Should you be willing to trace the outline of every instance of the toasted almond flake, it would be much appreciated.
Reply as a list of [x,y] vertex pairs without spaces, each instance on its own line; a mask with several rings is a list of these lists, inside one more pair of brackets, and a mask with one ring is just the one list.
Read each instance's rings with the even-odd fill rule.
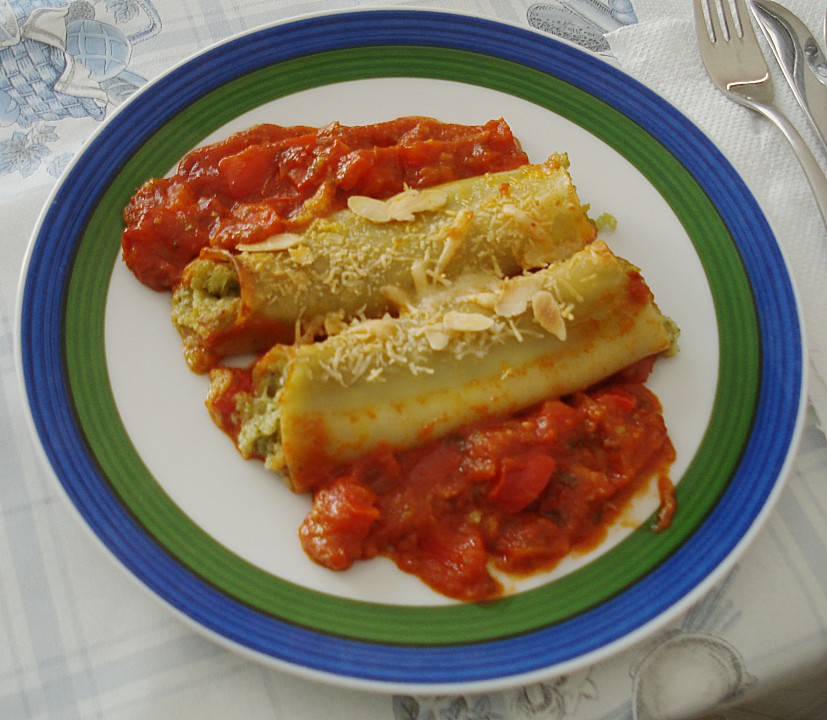
[[481,292],[479,293],[475,293],[467,296],[467,300],[475,304],[484,309],[494,311],[499,296],[493,292]]
[[506,203],[502,208],[503,214],[511,218],[520,225],[533,242],[526,250],[520,264],[525,269],[534,269],[544,266],[554,259],[557,248],[554,239],[538,220],[524,210],[511,203]]
[[241,252],[274,252],[286,250],[299,244],[304,240],[303,236],[295,233],[280,233],[258,243],[244,244],[237,245],[236,249]]
[[479,313],[468,313],[456,311],[448,311],[443,318],[443,324],[447,329],[468,332],[479,332],[490,328],[494,323],[493,318]]
[[421,190],[411,189],[409,188],[386,201],[389,209],[390,219],[401,221],[409,221],[414,219],[415,213],[435,210],[443,206],[447,202],[448,196],[443,190],[436,188]]
[[514,317],[523,313],[538,290],[541,281],[534,276],[523,276],[504,283],[498,295],[494,310],[500,317]]
[[390,221],[391,217],[387,202],[365,196],[359,196],[355,195],[348,198],[348,208],[357,215],[374,223],[384,223]]
[[385,201],[365,196],[351,196],[348,200],[348,208],[357,215],[375,223],[385,223],[391,221],[409,221],[414,219],[416,213],[435,210],[441,207],[446,203],[448,198],[447,193],[440,189],[415,190],[409,188]]
[[425,329],[424,334],[430,348],[435,351],[439,351],[446,348],[450,340],[450,336],[437,326],[433,326]]
[[381,295],[387,299],[391,303],[398,308],[408,308],[412,307],[412,301],[408,294],[401,288],[394,286],[385,286],[380,289]]
[[456,217],[452,223],[446,235],[442,251],[436,263],[435,272],[441,274],[463,246],[470,226],[473,220],[474,216],[473,212],[467,209],[463,209]]
[[542,328],[562,341],[566,340],[566,325],[557,302],[551,293],[542,289],[534,295],[532,299],[532,305],[534,316]]
[[429,285],[427,274],[427,261],[423,259],[418,259],[411,264],[411,271],[415,290],[418,295],[422,295],[426,293]]

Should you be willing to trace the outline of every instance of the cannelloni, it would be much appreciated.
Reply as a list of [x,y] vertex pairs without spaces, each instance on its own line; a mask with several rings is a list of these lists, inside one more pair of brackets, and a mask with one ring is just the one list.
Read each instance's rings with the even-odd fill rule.
[[172,319],[183,339],[185,355],[191,368],[202,373],[227,354],[262,351],[277,343],[324,337],[348,325],[355,318],[380,318],[386,313],[396,314],[415,303],[424,294],[462,274],[486,273],[499,277],[513,276],[569,256],[596,239],[596,226],[580,202],[570,176],[566,155],[554,155],[544,163],[460,180],[423,190],[408,190],[385,201],[361,196],[349,198],[349,208],[316,220],[302,233],[281,233],[260,244],[238,247],[239,253],[209,248],[187,267],[173,297]]
[[231,434],[243,456],[263,458],[271,468],[284,471],[294,491],[310,490],[332,468],[378,448],[404,449],[447,434],[458,427],[484,418],[508,415],[551,397],[563,396],[597,383],[643,357],[671,350],[677,331],[659,309],[636,267],[613,254],[603,241],[595,241],[569,258],[539,270],[504,279],[491,274],[465,274],[448,286],[431,290],[398,316],[355,320],[337,334],[311,344],[275,345],[250,371],[226,368],[213,370],[208,407],[219,424]]
[[[656,478],[661,504],[654,530],[668,528],[677,504],[668,472],[675,456],[658,399],[644,385],[658,355],[674,352],[679,329],[659,309],[638,268],[610,251],[574,188],[565,153],[533,166],[503,120],[466,128],[424,118],[401,119],[352,129],[335,122],[321,129],[260,125],[187,154],[173,176],[144,182],[124,209],[123,258],[140,282],[158,290],[173,289],[172,316],[191,370],[210,374],[207,409],[242,454],[280,473],[293,491],[312,493],[312,506],[298,533],[310,559],[336,571],[382,554],[448,597],[471,601],[495,598],[506,590],[490,570],[521,575],[549,569],[571,551],[593,548],[639,488]],[[221,361],[227,356],[252,353],[248,366]]]

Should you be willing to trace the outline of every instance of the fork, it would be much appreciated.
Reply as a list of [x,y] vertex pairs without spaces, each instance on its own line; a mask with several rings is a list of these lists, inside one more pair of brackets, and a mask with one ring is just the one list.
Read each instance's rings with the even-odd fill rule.
[[749,19],[745,0],[734,0],[735,10],[734,16],[728,0],[693,0],[696,32],[701,56],[707,71],[716,86],[732,100],[761,114],[771,121],[780,129],[792,146],[810,185],[823,220],[827,226],[827,179],[815,157],[788,118],[776,107],[769,69]]

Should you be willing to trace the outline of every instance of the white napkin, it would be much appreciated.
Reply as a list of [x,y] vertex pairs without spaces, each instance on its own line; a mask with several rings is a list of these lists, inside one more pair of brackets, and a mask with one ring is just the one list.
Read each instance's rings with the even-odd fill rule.
[[[788,143],[777,128],[764,118],[726,98],[712,83],[703,66],[696,44],[691,2],[687,0],[633,0],[639,22],[610,33],[607,37],[611,49],[623,69],[656,91],[688,116],[717,144],[749,186],[766,214],[787,257],[803,308],[810,363],[809,394],[822,429],[827,428],[827,233],[804,175]],[[764,48],[773,77],[776,99],[781,108],[797,127],[823,167],[827,169],[827,158],[797,105],[759,29],[754,27]],[[798,15],[814,32],[818,32],[824,10],[810,0],[784,0],[783,4]]]

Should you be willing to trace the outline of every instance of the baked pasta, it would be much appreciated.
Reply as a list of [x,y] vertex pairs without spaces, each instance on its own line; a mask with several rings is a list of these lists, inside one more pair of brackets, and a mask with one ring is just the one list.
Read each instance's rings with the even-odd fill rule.
[[[569,553],[594,547],[637,490],[656,478],[661,504],[652,530],[666,530],[677,506],[669,471],[675,456],[658,399],[644,385],[657,356],[675,351],[678,329],[660,310],[638,268],[611,252],[576,193],[564,154],[532,166],[503,120],[464,128],[424,118],[402,118],[370,126],[318,128],[259,126],[186,155],[173,177],[144,183],[125,210],[124,260],[142,283],[155,289],[173,289],[172,314],[191,370],[209,374],[207,408],[244,458],[261,460],[296,492],[311,494],[311,507],[297,534],[310,559],[335,571],[382,554],[446,596],[468,601],[489,600],[506,591],[496,573],[525,574],[550,569]],[[225,357],[253,352],[249,366],[228,366]]]
[[445,284],[462,274],[483,272],[506,278],[569,256],[595,239],[597,229],[580,202],[570,176],[567,156],[554,154],[546,163],[464,179],[420,191],[410,189],[385,201],[361,196],[350,197],[348,209],[316,220],[302,233],[282,233],[254,246],[241,245],[238,253],[209,249],[184,270],[182,281],[173,294],[172,318],[183,339],[185,357],[192,370],[204,372],[227,354],[262,351],[277,343],[324,336],[358,317],[377,318],[415,304],[431,287]]
[[216,422],[232,437],[243,456],[262,458],[270,468],[284,472],[293,491],[310,491],[333,468],[384,446],[393,450],[408,448],[484,418],[509,415],[548,398],[563,396],[586,388],[649,355],[670,351],[676,339],[673,325],[660,311],[637,268],[615,255],[600,239],[568,258],[539,270],[504,279],[487,274],[464,274],[447,287],[430,292],[399,316],[357,320],[325,340],[308,344],[276,345],[260,359],[251,371],[227,368],[213,370],[208,406]]

